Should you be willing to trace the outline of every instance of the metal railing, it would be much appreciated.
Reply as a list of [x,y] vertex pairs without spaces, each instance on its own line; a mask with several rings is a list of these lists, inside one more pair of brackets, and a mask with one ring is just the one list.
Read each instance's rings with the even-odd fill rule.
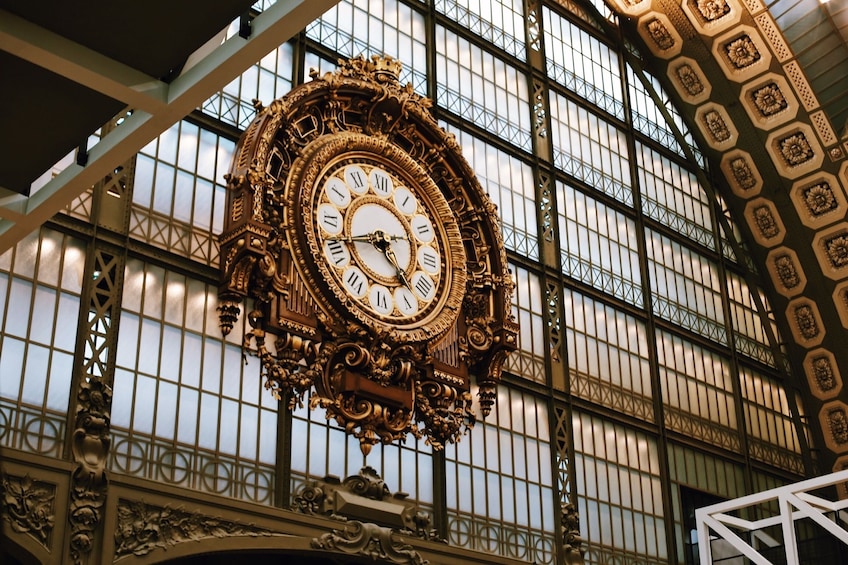
[[805,555],[809,551],[820,552],[823,547],[834,547],[837,555],[845,555],[848,550],[848,520],[846,492],[844,483],[848,482],[848,469],[839,472],[708,506],[696,510],[699,559],[701,564],[728,563],[753,563],[757,565],[771,565],[775,563],[794,565],[810,562],[818,556]]

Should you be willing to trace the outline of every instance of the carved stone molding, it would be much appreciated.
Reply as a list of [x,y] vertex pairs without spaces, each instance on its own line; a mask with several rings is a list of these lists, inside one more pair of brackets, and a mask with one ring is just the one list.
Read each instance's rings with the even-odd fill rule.
[[798,344],[807,347],[814,347],[820,345],[825,335],[825,327],[821,320],[820,314],[817,305],[813,301],[806,298],[798,298],[790,302],[786,310],[786,317],[789,322],[792,333],[795,340]]
[[638,27],[638,31],[644,40],[646,45],[653,54],[663,59],[670,59],[680,54],[682,47],[682,39],[672,23],[666,15],[658,12],[651,12],[639,18]]
[[613,0],[613,2],[619,11],[635,18],[651,9],[651,0]]
[[828,277],[838,280],[848,276],[848,223],[843,222],[831,228],[818,232],[813,240],[813,248],[823,272]]
[[809,352],[805,358],[803,364],[811,391],[819,400],[828,400],[838,396],[842,389],[843,384],[837,363],[833,353],[825,349],[816,349]]
[[775,290],[784,296],[789,297],[793,297],[799,295],[806,287],[807,279],[802,269],[795,251],[787,247],[780,247],[773,250],[769,253],[766,261],[766,265],[775,287]]
[[848,449],[848,407],[842,401],[832,401],[824,405],[819,413],[819,417],[825,440],[825,442],[830,449],[836,453],[845,453]]
[[728,79],[738,82],[744,82],[766,71],[769,67],[772,57],[771,53],[756,28],[741,25],[736,27],[731,31],[717,38],[713,44],[713,54]]
[[833,302],[842,324],[846,328],[848,328],[848,281],[844,281],[837,284],[833,293]]
[[0,473],[0,519],[5,519],[9,524],[12,531],[29,535],[41,545],[49,549],[55,521],[55,501],[56,486],[34,479],[28,474],[22,477]]
[[778,171],[782,176],[792,179],[814,172],[820,168],[824,159],[824,152],[815,134],[810,126],[800,123],[793,123],[769,135],[766,143],[766,147]]
[[744,214],[755,240],[761,245],[767,248],[773,247],[782,243],[786,234],[786,230],[782,220],[773,202],[764,198],[758,198],[753,200],[746,205]]
[[579,514],[575,505],[570,503],[562,504],[562,513],[561,524],[563,543],[563,551],[566,565],[582,565],[584,562],[583,558],[582,537],[580,536],[579,519]]
[[738,139],[738,132],[735,126],[725,108],[717,104],[709,103],[697,108],[695,115],[695,120],[705,139],[712,148],[718,150],[725,150],[733,147],[736,143]]
[[310,481],[295,495],[294,502],[295,509],[308,514],[316,514],[347,519],[358,519],[395,529],[425,539],[438,539],[436,532],[430,528],[430,515],[421,510],[416,503],[408,500],[406,493],[391,493],[388,487],[376,471],[371,466],[364,466],[357,475],[352,475],[341,481],[336,477],[330,475],[319,481]]
[[668,67],[667,74],[678,93],[684,100],[692,104],[699,104],[709,99],[712,87],[698,63],[693,59],[686,57],[678,57],[671,62]]
[[314,548],[335,551],[350,555],[356,555],[403,565],[424,565],[428,563],[412,546],[403,542],[391,529],[379,526],[375,524],[352,521],[346,523],[344,530],[335,530],[312,540],[311,544]]
[[169,506],[160,507],[147,504],[142,501],[132,501],[120,499],[117,506],[117,521],[114,535],[115,545],[115,561],[130,555],[143,556],[158,548],[167,548],[181,543],[201,541],[205,539],[220,538],[235,536],[266,536],[279,535],[267,529],[250,524],[243,524]]
[[76,424],[72,437],[72,450],[77,467],[72,476],[70,509],[68,518],[71,528],[71,556],[75,563],[86,562],[94,545],[95,531],[102,521],[102,510],[105,502],[108,483],[106,468],[106,461],[111,443],[109,428],[112,389],[99,378],[89,377],[80,384],[76,417]]
[[740,22],[743,11],[740,5],[734,0],[685,0],[682,6],[684,11],[695,28],[703,35],[712,36],[726,30],[731,26]]
[[720,167],[729,183],[731,188],[736,195],[742,198],[747,199],[757,196],[763,188],[763,180],[754,162],[749,153],[736,149],[726,153],[721,160]]
[[740,101],[754,124],[762,129],[769,130],[793,120],[797,115],[800,105],[790,86],[783,76],[774,73],[770,73],[744,85],[740,94]]
[[790,192],[790,196],[802,222],[808,227],[814,229],[822,227],[845,218],[848,207],[844,191],[834,175],[822,172],[797,181],[793,186]]

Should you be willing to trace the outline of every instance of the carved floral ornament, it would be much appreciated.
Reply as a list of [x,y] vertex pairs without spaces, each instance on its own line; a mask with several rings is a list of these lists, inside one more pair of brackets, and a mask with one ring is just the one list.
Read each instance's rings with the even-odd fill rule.
[[470,391],[475,377],[482,415],[489,413],[506,356],[517,347],[517,326],[510,313],[513,284],[506,260],[496,209],[478,182],[454,138],[440,127],[429,111],[432,102],[399,83],[400,63],[391,58],[360,58],[340,62],[338,71],[319,76],[265,107],[257,103],[257,115],[240,140],[228,176],[228,212],[221,240],[220,328],[226,335],[240,316],[242,301],[249,300],[245,351],[260,358],[267,389],[293,409],[310,393],[310,408],[321,407],[359,441],[364,454],[377,442],[389,443],[413,434],[437,448],[458,439],[475,420]]

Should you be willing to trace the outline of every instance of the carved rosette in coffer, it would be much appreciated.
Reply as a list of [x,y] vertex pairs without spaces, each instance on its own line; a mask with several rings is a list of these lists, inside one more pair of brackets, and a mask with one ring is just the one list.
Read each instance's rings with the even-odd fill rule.
[[248,300],[245,349],[261,359],[266,386],[293,409],[309,394],[311,407],[321,406],[348,432],[358,437],[364,454],[377,442],[389,443],[411,434],[424,438],[437,449],[458,438],[473,421],[471,386],[476,380],[481,413],[489,414],[507,354],[516,349],[518,327],[511,314],[512,278],[508,268],[496,210],[463,157],[456,139],[441,128],[429,111],[432,102],[399,83],[400,63],[390,58],[341,60],[338,71],[318,76],[264,108],[257,102],[257,116],[239,141],[228,178],[228,208],[221,243],[220,327],[226,335],[239,318],[243,301]]

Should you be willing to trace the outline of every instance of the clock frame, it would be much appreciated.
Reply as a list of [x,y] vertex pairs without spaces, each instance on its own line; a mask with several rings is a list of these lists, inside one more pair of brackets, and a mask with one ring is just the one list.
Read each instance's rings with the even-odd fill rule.
[[[399,82],[400,62],[385,56],[340,61],[338,70],[313,79],[265,107],[256,102],[257,115],[239,141],[227,179],[227,214],[220,249],[219,324],[225,336],[239,320],[243,302],[247,307],[244,352],[259,358],[266,387],[291,409],[309,397],[310,408],[321,407],[359,441],[365,455],[377,442],[390,443],[413,433],[438,449],[458,439],[477,417],[472,408],[472,386],[476,385],[480,413],[489,414],[507,355],[516,349],[518,327],[511,313],[512,278],[508,268],[496,209],[478,182],[453,136],[440,127],[430,112],[431,102]],[[358,279],[345,286],[345,273]]]

